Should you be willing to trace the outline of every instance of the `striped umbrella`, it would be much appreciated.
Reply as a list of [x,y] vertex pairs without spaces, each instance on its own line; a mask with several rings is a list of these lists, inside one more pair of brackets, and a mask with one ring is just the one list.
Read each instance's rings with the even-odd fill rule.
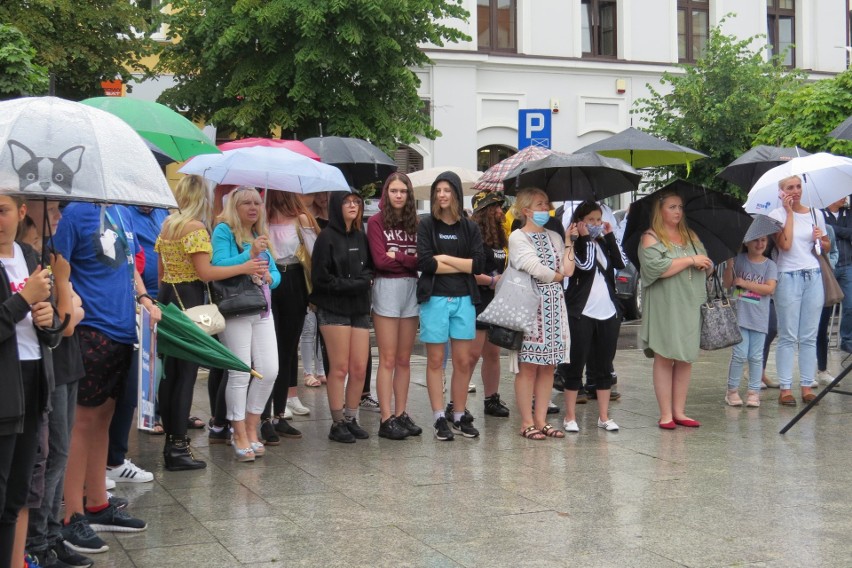
[[476,190],[497,191],[503,191],[503,179],[507,177],[509,173],[522,164],[527,162],[544,158],[553,153],[552,150],[538,146],[529,146],[496,164],[484,172],[477,182],[473,185],[472,189]]

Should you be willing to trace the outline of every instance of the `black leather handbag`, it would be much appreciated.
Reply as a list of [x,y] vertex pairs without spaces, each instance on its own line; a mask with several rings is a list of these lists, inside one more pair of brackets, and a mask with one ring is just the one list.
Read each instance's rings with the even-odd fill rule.
[[514,330],[494,325],[492,325],[487,331],[487,338],[489,342],[502,348],[512,351],[519,351],[523,343],[524,331]]
[[256,315],[268,311],[268,303],[261,287],[254,283],[250,275],[238,275],[223,280],[213,281],[210,284],[213,300],[222,315],[227,318],[232,317]]

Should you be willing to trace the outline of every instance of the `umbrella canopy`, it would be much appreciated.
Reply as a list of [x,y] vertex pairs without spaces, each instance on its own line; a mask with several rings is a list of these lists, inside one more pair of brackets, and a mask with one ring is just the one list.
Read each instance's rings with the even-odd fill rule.
[[782,223],[766,215],[759,214],[754,216],[752,223],[749,227],[743,239],[745,243],[759,238],[776,234],[783,229]]
[[304,140],[304,144],[316,153],[324,163],[336,166],[342,171],[349,185],[358,188],[371,183],[384,181],[390,173],[395,172],[398,168],[394,160],[380,149],[369,142],[359,139],[333,136],[311,138]]
[[642,235],[650,226],[653,208],[661,192],[675,190],[682,199],[688,226],[696,233],[704,246],[710,259],[717,264],[729,259],[739,253],[745,235],[752,222],[752,217],[743,211],[740,202],[731,196],[680,180],[676,180],[665,187],[632,203],[629,210],[627,224],[622,241],[622,248],[632,263],[639,267],[638,250]]
[[687,147],[672,143],[631,127],[623,131],[598,142],[591,144],[579,149],[575,153],[594,152],[609,157],[620,158],[635,168],[641,168],[683,164],[706,157],[707,155]]
[[828,134],[830,136],[837,139],[848,140],[852,140],[852,116],[850,116]]
[[157,162],[161,167],[165,167],[170,164],[175,163],[175,160],[169,156],[154,144],[147,140],[143,139],[143,141],[149,149],[155,158]]
[[286,149],[261,146],[255,146],[226,151],[217,155],[204,155],[195,157],[182,167],[178,172],[199,175],[218,184],[231,185],[243,185],[287,191],[295,193],[314,193],[328,191],[350,191],[350,187],[338,168],[314,160]]
[[729,181],[748,191],[762,175],[772,168],[797,157],[810,155],[810,153],[798,147],[789,148],[761,145],[749,150],[725,167],[716,177]]
[[802,181],[802,192],[801,203],[806,206],[821,209],[852,193],[852,159],[827,153],[819,153],[795,158],[771,169],[761,176],[749,192],[744,208],[748,213],[766,213],[782,205],[778,196],[779,192],[778,182],[793,175],[798,175]]
[[503,160],[486,170],[472,188],[477,191],[481,190],[492,191],[503,191],[504,187],[503,180],[510,172],[522,164],[527,162],[541,159],[553,153],[552,150],[538,146],[529,146]]
[[277,148],[284,148],[302,155],[317,161],[321,161],[320,157],[312,150],[303,143],[297,140],[277,139],[264,138],[254,137],[230,141],[219,145],[218,148],[223,151],[247,147],[262,146]]
[[417,171],[407,174],[414,188],[414,195],[416,199],[427,200],[431,199],[431,186],[438,175],[446,171],[451,171],[457,174],[461,180],[463,193],[465,195],[472,195],[477,192],[472,188],[482,175],[479,171],[458,167],[435,167]]
[[184,161],[199,154],[220,153],[215,144],[197,126],[183,116],[166,106],[152,101],[122,97],[95,97],[81,101],[82,103],[111,113],[128,123],[139,135],[153,143],[176,161]]
[[508,174],[503,182],[506,194],[516,194],[517,190],[526,187],[537,187],[543,189],[552,201],[571,201],[597,200],[638,189],[642,175],[624,161],[616,158],[610,158],[594,153],[569,154],[554,153],[539,160],[524,163]]
[[193,362],[208,368],[214,368],[247,372],[258,378],[263,378],[259,374],[216,339],[208,335],[202,330],[174,304],[167,304],[157,303],[162,312],[162,318],[157,325],[157,350],[161,355],[170,356]]
[[53,200],[104,202],[169,208],[177,205],[171,190],[154,156],[137,133],[122,120],[111,114],[89,106],[55,97],[34,97],[0,101],[0,190],[32,198],[37,197]]

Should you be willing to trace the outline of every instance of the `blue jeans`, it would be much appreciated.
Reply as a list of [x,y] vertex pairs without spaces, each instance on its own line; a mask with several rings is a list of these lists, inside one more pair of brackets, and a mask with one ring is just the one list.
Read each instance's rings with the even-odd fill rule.
[[839,266],[835,268],[835,276],[844,294],[844,298],[842,302],[842,316],[840,326],[840,336],[841,344],[845,342],[852,345],[852,265],[846,265],[844,266]]
[[775,302],[778,324],[778,343],[776,353],[776,363],[780,388],[785,390],[792,388],[794,352],[798,345],[798,354],[800,386],[805,387],[813,386],[816,369],[816,340],[819,321],[824,302],[824,292],[820,269],[806,269],[780,273],[775,294]]
[[740,327],[740,331],[743,338],[741,342],[733,347],[729,370],[728,385],[729,390],[739,389],[744,363],[748,360],[749,376],[748,390],[753,391],[759,391],[761,387],[763,352],[764,341],[766,337],[765,333]]

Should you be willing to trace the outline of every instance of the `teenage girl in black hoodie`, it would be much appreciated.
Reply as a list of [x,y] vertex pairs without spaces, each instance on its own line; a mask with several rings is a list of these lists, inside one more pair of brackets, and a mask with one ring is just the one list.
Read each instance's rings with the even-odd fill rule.
[[329,440],[352,444],[356,439],[366,439],[370,435],[356,422],[369,353],[370,289],[373,275],[371,258],[366,235],[361,229],[363,201],[357,194],[332,192],[329,202],[329,224],[317,237],[312,257],[312,276],[313,292],[309,299],[317,308],[316,317],[327,348],[330,362],[327,371],[327,392],[330,410],[334,421],[329,434]]

